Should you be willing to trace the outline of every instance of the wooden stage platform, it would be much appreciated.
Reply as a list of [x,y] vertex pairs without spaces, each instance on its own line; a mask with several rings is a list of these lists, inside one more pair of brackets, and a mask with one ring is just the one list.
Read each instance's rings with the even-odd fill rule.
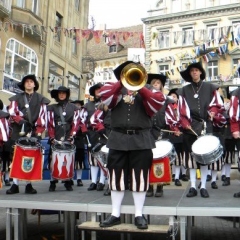
[[[64,212],[65,240],[76,240],[76,231],[80,231],[76,225],[76,213],[81,212],[91,215],[92,227],[92,239],[96,239],[95,231],[98,226],[95,222],[99,222],[99,215],[111,213],[111,198],[103,196],[103,192],[93,191],[87,191],[90,181],[88,180],[84,181],[84,187],[79,188],[75,186],[73,192],[67,192],[62,183],[58,183],[55,192],[48,192],[49,180],[32,183],[39,193],[35,195],[28,195],[24,193],[25,187],[25,182],[20,182],[20,194],[6,195],[6,191],[9,187],[4,186],[0,191],[0,208],[6,208],[6,240],[21,240],[26,239],[27,234],[26,229],[27,221],[26,210],[33,209],[56,210]],[[198,190],[198,196],[191,198],[187,198],[186,195],[190,187],[190,183],[184,181],[182,187],[176,187],[173,183],[164,187],[164,196],[161,198],[150,197],[152,198],[146,198],[144,209],[144,214],[149,217],[151,226],[151,216],[167,216],[169,219],[167,229],[179,227],[181,240],[191,239],[191,221],[193,216],[205,216],[240,217],[240,206],[239,208],[240,199],[233,198],[234,192],[240,191],[240,182],[237,180],[232,180],[230,186],[226,187],[221,186],[221,181],[218,181],[219,189],[215,190],[211,188],[210,183],[206,183],[211,198],[202,199]],[[121,212],[124,217],[124,221],[127,225],[132,222],[130,220],[134,214],[133,200],[131,192],[126,191],[122,206]],[[84,230],[84,225],[79,227]],[[89,225],[85,227],[89,228]]]

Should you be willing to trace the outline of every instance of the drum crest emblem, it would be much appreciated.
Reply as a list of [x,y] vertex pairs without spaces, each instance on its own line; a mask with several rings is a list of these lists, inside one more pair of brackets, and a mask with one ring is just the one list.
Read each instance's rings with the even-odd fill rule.
[[162,178],[164,174],[164,164],[162,163],[156,163],[154,164],[153,165],[153,173],[154,177],[158,178]]
[[23,157],[22,160],[22,171],[27,172],[31,172],[33,168],[34,164],[34,157]]

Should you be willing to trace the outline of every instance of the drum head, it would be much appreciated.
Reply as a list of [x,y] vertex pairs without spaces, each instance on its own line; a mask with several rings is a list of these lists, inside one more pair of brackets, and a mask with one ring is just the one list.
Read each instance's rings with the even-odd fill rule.
[[63,142],[61,143],[63,144],[56,143],[52,146],[53,148],[53,150],[58,150],[71,151],[75,149],[75,145],[74,145],[69,142],[65,142],[67,141]]
[[107,145],[105,145],[101,148],[101,152],[105,154],[108,154],[109,150],[110,149],[105,146]]
[[193,153],[200,155],[201,155],[205,154],[210,153],[216,149],[217,149],[220,144],[220,143],[219,139],[215,136],[211,135],[205,135],[200,137],[193,143],[192,148]]
[[18,145],[24,147],[38,147],[39,145],[38,139],[34,137],[22,137],[20,138],[16,141],[17,146]]
[[156,142],[155,141],[156,148],[152,149],[153,154],[153,158],[156,159],[162,158],[166,156],[171,153],[173,147],[172,143],[167,140],[160,140]]

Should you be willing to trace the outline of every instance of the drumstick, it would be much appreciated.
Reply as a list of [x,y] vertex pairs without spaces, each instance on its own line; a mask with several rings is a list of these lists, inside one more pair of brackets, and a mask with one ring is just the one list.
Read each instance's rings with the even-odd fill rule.
[[[160,131],[164,132],[175,133],[178,131],[174,131],[162,129]],[[181,131],[180,133],[182,133]]]
[[108,138],[104,133],[103,135],[107,140]]
[[88,143],[88,147],[91,147],[92,146],[90,142],[87,134],[86,133],[86,138]]
[[198,134],[191,128],[188,129],[191,130],[194,134],[195,135],[198,137]]

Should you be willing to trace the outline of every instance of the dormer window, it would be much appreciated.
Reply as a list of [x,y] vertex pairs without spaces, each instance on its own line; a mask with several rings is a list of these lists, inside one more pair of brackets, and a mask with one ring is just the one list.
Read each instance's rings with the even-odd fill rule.
[[109,53],[116,53],[117,52],[117,48],[116,44],[109,46]]

